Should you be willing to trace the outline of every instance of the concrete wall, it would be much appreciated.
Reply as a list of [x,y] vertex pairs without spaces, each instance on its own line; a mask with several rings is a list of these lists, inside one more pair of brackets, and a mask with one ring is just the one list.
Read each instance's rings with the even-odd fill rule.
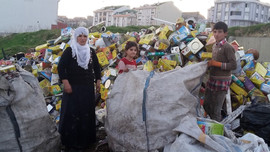
[[57,23],[58,9],[58,4],[59,0],[3,0],[2,2],[1,0],[0,18],[1,22],[0,27],[0,33],[15,33],[30,32],[37,31],[43,29],[51,29],[51,25]]
[[245,51],[249,49],[249,48],[253,48],[258,50],[260,54],[258,61],[270,61],[270,37],[230,37],[228,40],[228,42],[235,40],[239,43],[239,45],[244,47]]
[[[156,15],[157,13],[156,18],[157,18],[167,21],[175,23],[178,18],[182,16],[182,12],[176,7],[172,1],[170,1],[165,3],[161,5],[159,5],[156,9]],[[161,22],[157,21],[157,25],[164,24],[164,22]]]

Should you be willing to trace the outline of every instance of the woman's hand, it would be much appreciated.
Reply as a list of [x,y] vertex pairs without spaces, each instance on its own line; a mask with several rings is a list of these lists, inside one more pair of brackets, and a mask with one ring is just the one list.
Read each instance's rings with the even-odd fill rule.
[[100,81],[102,80],[97,80],[96,85],[96,93],[100,92]]
[[64,85],[64,92],[66,93],[70,93],[68,94],[72,93],[72,89],[70,84],[68,80],[62,80],[62,82]]

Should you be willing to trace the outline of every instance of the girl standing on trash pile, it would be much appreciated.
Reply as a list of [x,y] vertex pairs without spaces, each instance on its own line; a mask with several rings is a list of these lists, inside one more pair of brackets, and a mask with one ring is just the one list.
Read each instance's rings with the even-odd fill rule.
[[71,43],[70,47],[66,48],[62,56],[58,65],[58,70],[60,79],[64,85],[64,89],[61,107],[61,112],[59,126],[59,132],[61,135],[61,142],[65,147],[65,151],[79,151],[87,149],[90,145],[96,141],[96,130],[95,107],[95,97],[94,80],[96,80],[96,91],[100,92],[99,91],[100,87],[100,77],[101,79],[100,69],[97,57],[94,50],[90,49],[88,36],[89,33],[87,28],[82,27],[78,27],[75,31],[71,39]]
[[138,47],[137,43],[132,41],[129,41],[126,43],[125,50],[126,57],[125,57],[120,60],[118,64],[119,74],[124,72],[128,72],[130,70],[136,70],[137,68],[136,61],[134,59],[136,56],[138,51]]

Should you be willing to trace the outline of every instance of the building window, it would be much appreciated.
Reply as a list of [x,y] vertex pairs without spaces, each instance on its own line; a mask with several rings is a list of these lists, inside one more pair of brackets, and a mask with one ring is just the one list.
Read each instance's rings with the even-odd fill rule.
[[226,11],[229,11],[229,3],[226,3],[225,8]]
[[245,8],[249,7],[248,6],[247,2],[246,4],[245,2]]
[[251,13],[246,12],[244,18],[245,20],[249,20],[249,14]]
[[232,8],[240,8],[241,7],[241,3],[237,2],[233,3],[231,3]]
[[221,12],[218,12],[217,15],[217,20],[220,21],[221,21]]
[[241,11],[231,11],[230,14],[230,16],[235,16],[233,15],[241,16]]
[[256,13],[259,13],[259,5],[256,5]]
[[240,26],[245,26],[245,22],[243,21],[241,21],[239,22]]
[[217,6],[217,10],[219,13],[222,9],[222,4],[218,4]]
[[228,12],[225,12],[225,20],[229,19],[229,17]]

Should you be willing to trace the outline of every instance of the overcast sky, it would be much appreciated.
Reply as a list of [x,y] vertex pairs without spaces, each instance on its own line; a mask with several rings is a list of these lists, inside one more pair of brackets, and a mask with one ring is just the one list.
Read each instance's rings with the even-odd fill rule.
[[[132,8],[141,6],[145,4],[152,4],[160,2],[171,1],[173,1],[175,6],[179,8],[181,11],[186,12],[195,12],[199,11],[201,14],[207,18],[207,10],[212,6],[214,6],[214,0],[60,0],[58,8],[58,15],[63,16],[67,16],[68,18],[81,17],[86,17],[90,15],[94,16],[93,15],[93,11],[101,8],[107,6],[125,5],[129,5],[131,9]],[[261,2],[265,2],[270,3],[270,0],[261,0]]]

